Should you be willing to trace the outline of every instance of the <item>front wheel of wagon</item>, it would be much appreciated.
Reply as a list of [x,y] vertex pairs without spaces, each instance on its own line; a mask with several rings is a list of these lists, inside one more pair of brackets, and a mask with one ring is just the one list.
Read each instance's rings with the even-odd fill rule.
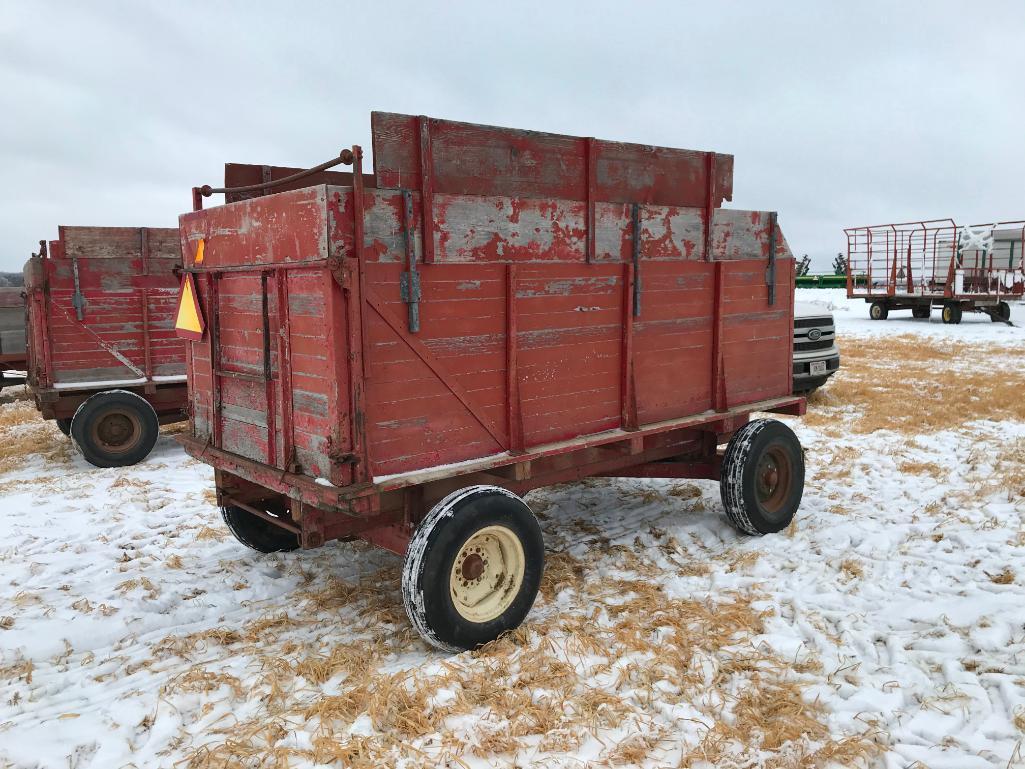
[[71,428],[72,418],[60,418],[55,420],[56,425],[63,435],[70,437],[71,433]]
[[942,319],[944,324],[957,324],[961,323],[963,312],[961,305],[956,303],[950,303],[943,306]]
[[[225,505],[220,508],[223,520],[234,537],[245,546],[262,553],[284,552],[293,551],[299,547],[299,540],[296,534],[241,508],[234,505]],[[288,521],[288,513],[283,509],[273,509],[266,511],[273,517]]]
[[888,316],[888,306],[882,302],[873,302],[870,307],[870,318],[874,320],[885,320]]
[[70,434],[86,460],[97,467],[117,467],[133,465],[145,458],[153,448],[159,434],[159,423],[156,413],[150,403],[135,393],[123,390],[112,390],[98,393],[90,397],[79,406],[71,421]]
[[761,419],[750,422],[734,434],[729,443],[723,459],[720,482],[722,500],[727,516],[736,528],[747,534],[760,535],[781,531],[791,523],[802,499],[805,473],[803,454],[799,440],[790,428],[777,420]]
[[993,309],[991,313],[991,320],[994,322],[1008,322],[1010,319],[1011,313],[1009,304],[1005,301],[1000,301]]
[[543,538],[536,518],[523,500],[507,490],[492,486],[472,486],[452,493],[433,507],[416,529],[410,542],[403,569],[402,592],[405,609],[413,626],[427,642],[441,649],[454,652],[476,648],[519,626],[533,605],[540,583],[544,562]]

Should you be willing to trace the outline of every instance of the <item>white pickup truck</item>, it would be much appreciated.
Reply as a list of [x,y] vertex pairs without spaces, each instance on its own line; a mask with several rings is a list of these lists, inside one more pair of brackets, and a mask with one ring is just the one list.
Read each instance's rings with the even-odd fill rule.
[[832,314],[818,306],[810,303],[795,302],[793,362],[793,388],[795,393],[809,393],[822,385],[839,369],[840,357],[835,338],[835,326]]

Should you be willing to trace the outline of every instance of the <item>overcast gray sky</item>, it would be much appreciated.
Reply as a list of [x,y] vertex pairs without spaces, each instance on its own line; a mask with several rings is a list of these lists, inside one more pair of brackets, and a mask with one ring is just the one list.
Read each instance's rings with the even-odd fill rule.
[[313,165],[358,142],[369,151],[369,111],[376,109],[604,138],[732,153],[736,157],[733,207],[776,210],[794,253],[809,253],[821,269],[844,247],[843,226],[950,216],[968,222],[1025,217],[1025,2],[908,2],[500,3],[28,2],[0,1],[0,269],[18,270],[39,239],[55,237],[58,224],[173,226],[190,204],[191,185],[220,182],[224,161]]

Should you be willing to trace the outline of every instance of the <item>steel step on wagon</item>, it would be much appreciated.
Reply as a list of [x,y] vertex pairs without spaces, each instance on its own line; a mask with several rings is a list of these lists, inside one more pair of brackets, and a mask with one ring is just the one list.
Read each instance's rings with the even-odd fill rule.
[[173,228],[60,227],[58,240],[40,242],[40,252],[33,255],[24,268],[28,324],[28,386],[43,417],[55,420],[61,431],[71,436],[88,462],[103,468],[137,463],[149,454],[158,436],[159,424],[184,420],[187,401],[185,343],[174,331],[181,261],[178,231]]
[[999,222],[987,225],[959,226],[951,218],[851,228],[845,229],[848,244],[847,271],[847,293],[849,298],[864,298],[870,305],[870,317],[875,320],[886,319],[890,311],[910,309],[914,318],[929,319],[933,307],[940,307],[944,324],[960,324],[964,312],[980,312],[989,315],[994,322],[1010,322],[1009,301],[1022,299],[1025,288],[1025,268],[1022,261],[1025,248],[1025,221]]
[[[266,166],[227,166],[225,188],[194,190],[194,211],[179,218],[184,261],[182,334],[188,338],[191,432],[180,439],[190,454],[214,466],[218,500],[227,526],[244,543],[262,552],[319,546],[330,540],[360,538],[404,556],[402,595],[411,621],[426,640],[444,649],[472,648],[521,623],[534,601],[545,560],[539,526],[520,495],[534,488],[596,476],[720,479],[725,512],[739,529],[752,535],[779,531],[789,524],[801,500],[804,476],[801,448],[790,428],[772,419],[750,420],[752,412],[804,413],[804,399],[791,395],[794,261],[773,213],[720,208],[732,195],[732,156],[475,125],[397,114],[372,114],[373,173],[364,173],[359,145],[309,172]],[[204,196],[224,192],[227,204],[200,211]],[[326,170],[344,162],[353,173]]]

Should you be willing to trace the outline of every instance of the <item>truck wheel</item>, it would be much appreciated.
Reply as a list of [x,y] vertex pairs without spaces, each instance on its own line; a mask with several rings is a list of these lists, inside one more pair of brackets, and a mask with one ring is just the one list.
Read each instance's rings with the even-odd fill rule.
[[886,304],[882,302],[873,302],[870,307],[870,318],[874,320],[885,320],[888,316],[888,308]]
[[453,492],[433,507],[413,533],[403,567],[402,584],[403,601],[410,621],[425,641],[441,649],[454,652],[476,648],[519,626],[530,610],[538,591],[544,563],[544,548],[541,530],[530,508],[518,496],[500,487],[479,485]]
[[913,318],[922,319],[928,319],[931,315],[931,306],[927,305],[921,306],[912,307]]
[[943,306],[942,315],[942,319],[944,324],[958,324],[961,322],[963,313],[962,307],[958,304],[947,304]]
[[61,418],[55,420],[56,425],[61,432],[66,436],[71,436],[71,428],[72,418]]
[[790,428],[777,420],[759,419],[749,423],[735,433],[729,443],[722,463],[720,484],[721,496],[727,516],[736,528],[747,534],[760,535],[781,531],[791,523],[802,499],[805,473],[803,454],[799,440]]
[[[220,508],[223,520],[234,537],[242,544],[261,553],[284,552],[295,550],[300,546],[297,535],[234,505],[227,505]],[[288,515],[282,510],[270,510],[269,512],[276,517],[287,519]]]
[[994,322],[1006,322],[1010,320],[1010,305],[1005,301],[1000,301],[993,309],[991,316],[991,320]]
[[132,392],[123,390],[112,390],[95,394],[81,404],[72,419],[70,434],[86,460],[97,467],[116,467],[133,465],[146,457],[154,446],[159,433],[158,418],[153,408],[146,400]]

